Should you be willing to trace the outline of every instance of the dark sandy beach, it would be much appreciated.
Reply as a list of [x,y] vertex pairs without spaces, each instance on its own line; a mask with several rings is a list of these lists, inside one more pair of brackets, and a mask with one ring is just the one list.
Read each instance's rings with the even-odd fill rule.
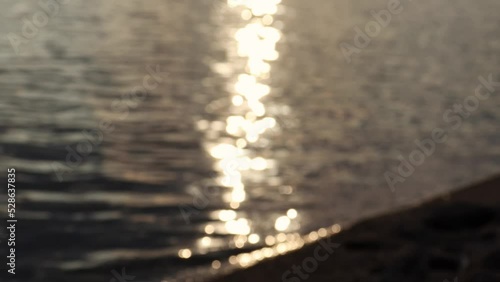
[[[217,281],[381,281],[500,281],[500,194],[498,190],[500,185],[499,177],[441,197],[414,208],[363,221],[335,236],[326,238],[292,253],[263,262],[248,269],[236,272]],[[341,244],[330,255],[324,246],[330,244]],[[316,251],[323,248],[324,252]]]

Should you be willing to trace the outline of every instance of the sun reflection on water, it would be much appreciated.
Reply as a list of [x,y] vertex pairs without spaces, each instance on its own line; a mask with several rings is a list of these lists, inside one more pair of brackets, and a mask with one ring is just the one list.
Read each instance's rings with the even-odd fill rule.
[[[267,219],[275,230],[268,228],[263,235],[261,230],[256,230],[252,217],[246,211],[240,209],[250,197],[250,189],[275,186],[281,195],[290,195],[294,187],[282,185],[279,176],[279,163],[266,148],[271,148],[274,134],[279,133],[280,127],[272,108],[278,106],[269,99],[273,94],[273,89],[270,83],[272,62],[281,58],[276,46],[283,37],[281,30],[274,26],[281,6],[281,0],[227,0],[228,11],[238,17],[242,24],[238,29],[228,29],[230,40],[225,47],[229,58],[227,63],[215,63],[212,68],[229,81],[226,87],[228,91],[227,104],[222,103],[217,99],[215,108],[222,108],[218,105],[228,105],[224,108],[225,117],[218,110],[219,118],[215,120],[200,120],[197,124],[199,129],[205,133],[204,148],[214,160],[214,170],[217,171],[216,184],[225,188],[222,198],[227,207],[211,213],[210,217],[213,222],[204,226],[203,230],[206,235],[199,239],[196,247],[201,250],[212,248],[215,241],[209,236],[220,235],[232,236],[229,245],[238,249],[253,246],[266,248],[229,257],[228,263],[245,267],[265,258],[284,253],[292,249],[300,247],[304,242],[298,233],[290,234],[300,227],[298,210],[289,209],[283,213]],[[185,250],[180,250],[179,257],[186,258],[192,255]],[[220,268],[222,262],[217,260],[211,264],[214,269]],[[209,104],[206,112],[215,112]]]
[[[278,126],[275,118],[268,113],[263,98],[272,94],[272,88],[268,83],[271,71],[271,62],[280,58],[276,46],[282,37],[281,31],[271,26],[274,20],[274,16],[278,11],[281,0],[228,0],[227,5],[236,13],[240,13],[241,17],[246,24],[232,33],[235,44],[228,47],[228,54],[235,54],[235,58],[245,59],[247,63],[242,67],[233,66],[233,69],[240,69],[241,73],[234,73],[235,80],[227,87],[230,91],[231,113],[225,120],[224,136],[230,136],[222,142],[214,142],[207,147],[208,151],[215,160],[215,169],[220,172],[219,184],[231,190],[223,196],[224,201],[228,203],[231,208],[238,209],[248,196],[244,185],[249,182],[255,183],[264,182],[271,170],[276,170],[277,161],[259,154],[253,147],[263,140],[265,145],[269,143],[267,133]],[[250,219],[242,218],[226,220],[225,227],[227,234],[249,235],[252,230]],[[252,234],[248,237],[235,237],[234,241],[235,247],[243,247],[246,243],[255,244],[260,241],[260,235]],[[284,231],[286,227],[282,223],[277,230]]]

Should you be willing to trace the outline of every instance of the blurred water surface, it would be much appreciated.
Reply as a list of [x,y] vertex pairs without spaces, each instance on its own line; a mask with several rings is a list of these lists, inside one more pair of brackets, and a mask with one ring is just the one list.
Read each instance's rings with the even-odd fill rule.
[[[383,173],[399,164],[398,155],[408,156],[416,147],[413,140],[429,138],[434,127],[445,127],[442,114],[455,104],[472,95],[481,75],[498,77],[500,41],[494,37],[500,21],[494,11],[500,4],[487,0],[472,3],[465,1],[430,1],[403,2],[404,8],[348,65],[338,47],[340,42],[353,43],[355,25],[362,27],[372,19],[369,10],[386,9],[386,1],[73,1],[60,6],[33,38],[21,44],[17,56],[8,39],[0,41],[0,145],[2,166],[15,167],[18,175],[19,281],[109,281],[112,270],[127,266],[128,272],[144,279],[204,275],[229,263],[244,267],[267,256],[302,246],[304,239],[327,235],[323,228],[335,224],[345,225],[364,217],[423,201],[424,199],[480,179],[500,171],[499,97],[494,93],[394,193],[390,191]],[[0,33],[22,35],[23,19],[43,10],[36,1],[2,1]],[[146,76],[156,73],[149,90],[132,99],[130,93],[144,86]],[[114,129],[108,133],[99,129],[102,122],[107,122]],[[337,232],[339,225],[334,225],[328,232]]]

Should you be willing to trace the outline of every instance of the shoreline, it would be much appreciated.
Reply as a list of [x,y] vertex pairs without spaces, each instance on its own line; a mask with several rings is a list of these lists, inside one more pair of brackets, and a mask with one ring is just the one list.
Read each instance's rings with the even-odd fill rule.
[[[363,220],[338,234],[320,240],[295,251],[261,262],[246,269],[241,269],[212,281],[287,281],[291,282],[306,281],[500,281],[500,191],[500,176],[493,178],[435,198],[416,207],[412,207],[376,217]],[[326,245],[339,244],[339,247],[330,253]],[[322,247],[326,251],[320,252],[318,247]]]

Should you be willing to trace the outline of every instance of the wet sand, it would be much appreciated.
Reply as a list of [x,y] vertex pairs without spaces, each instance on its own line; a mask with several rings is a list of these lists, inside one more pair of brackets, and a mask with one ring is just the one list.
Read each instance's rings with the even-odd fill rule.
[[[343,281],[500,281],[500,194],[498,190],[500,186],[500,176],[451,194],[442,196],[418,207],[363,221],[336,235],[319,241],[295,252],[263,262],[245,270],[239,271],[216,281]],[[319,253],[320,260],[314,258],[316,249],[322,247],[330,242],[341,245],[325,259],[327,252]]]

